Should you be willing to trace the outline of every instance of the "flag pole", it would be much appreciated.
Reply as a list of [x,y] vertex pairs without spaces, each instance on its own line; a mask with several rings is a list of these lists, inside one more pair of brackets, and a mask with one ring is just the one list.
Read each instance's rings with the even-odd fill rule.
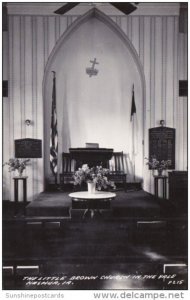
[[53,81],[52,100],[52,105],[51,120],[50,139],[50,167],[55,179],[55,184],[57,187],[57,165],[58,159],[57,161],[58,155],[58,141],[57,122],[56,103],[56,72],[54,71],[52,71],[53,75]]
[[132,147],[133,161],[133,173],[134,183],[136,181],[135,174],[135,155],[134,140],[134,120],[133,118],[132,125]]
[[[57,187],[57,173],[53,174],[55,175],[55,184]],[[56,72],[54,71],[52,71],[53,75],[53,79],[55,80],[56,76]]]
[[[133,173],[134,183],[136,181],[135,176],[135,153],[134,138],[135,138],[134,135],[134,116],[133,114],[132,128],[133,142]],[[134,100],[134,83],[133,85],[133,91],[132,89],[133,98]]]
[[134,182],[136,181],[135,170],[135,147],[134,142],[135,144],[134,139],[135,139],[134,134],[135,134],[134,129],[134,115],[136,112],[136,108],[134,96],[134,85],[133,83],[132,92],[132,97],[131,112],[132,129],[132,156],[133,172],[133,178]]

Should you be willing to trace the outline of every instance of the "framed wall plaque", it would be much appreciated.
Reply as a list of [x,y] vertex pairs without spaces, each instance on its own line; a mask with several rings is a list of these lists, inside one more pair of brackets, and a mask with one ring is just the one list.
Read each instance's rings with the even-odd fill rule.
[[28,138],[24,139],[21,139],[15,140],[15,157],[18,158],[41,158],[42,156],[42,141],[38,139],[35,139]]
[[154,156],[155,157],[160,161],[163,160],[171,160],[171,165],[168,169],[175,169],[175,130],[176,129],[167,127],[161,126],[160,127],[150,128],[149,131],[149,159]]

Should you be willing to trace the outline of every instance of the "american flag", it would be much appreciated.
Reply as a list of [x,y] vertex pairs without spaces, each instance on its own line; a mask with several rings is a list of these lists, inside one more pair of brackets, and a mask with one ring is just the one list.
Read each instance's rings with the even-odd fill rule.
[[56,178],[57,174],[58,152],[58,139],[57,122],[56,103],[56,81],[55,72],[52,73],[54,74],[53,81],[52,100],[52,108],[51,119],[50,138],[50,167],[52,172],[55,176]]

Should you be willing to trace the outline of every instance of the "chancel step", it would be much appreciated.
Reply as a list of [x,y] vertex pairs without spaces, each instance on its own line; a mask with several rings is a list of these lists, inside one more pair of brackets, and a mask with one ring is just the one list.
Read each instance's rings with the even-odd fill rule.
[[16,274],[21,276],[28,275],[26,276],[33,275],[39,275],[39,267],[38,265],[34,265],[32,266],[17,266],[16,269]]
[[138,221],[137,224],[137,228],[140,229],[158,229],[165,228],[167,226],[167,222],[165,221],[161,221],[157,220],[155,221]]
[[12,266],[3,266],[3,275],[6,276],[13,276],[14,272],[14,267]]

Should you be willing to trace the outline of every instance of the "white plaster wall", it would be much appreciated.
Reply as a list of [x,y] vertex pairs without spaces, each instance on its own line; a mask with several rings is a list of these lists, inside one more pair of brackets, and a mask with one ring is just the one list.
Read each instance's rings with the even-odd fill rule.
[[[149,16],[122,16],[120,15],[110,16],[126,34],[134,46],[139,56],[143,66],[146,82],[146,92],[144,152],[146,157],[148,154],[148,128],[158,126],[160,119],[164,119],[167,126],[176,128],[176,170],[187,170],[187,97],[178,97],[178,79],[187,79],[187,34],[178,32],[178,16],[169,16],[163,16],[159,15]],[[9,48],[9,95],[8,99],[4,100],[3,115],[3,125],[8,137],[3,144],[4,161],[8,160],[14,153],[14,139],[19,138],[31,137],[44,139],[43,124],[43,107],[42,84],[45,66],[52,50],[59,38],[76,18],[76,16],[66,16],[32,15],[26,15],[12,14],[9,18],[8,46]],[[42,158],[32,162],[27,169],[28,181],[28,200],[32,200],[36,195],[43,190],[43,172],[44,168]],[[12,175],[8,173],[7,169],[4,169],[3,182],[4,187],[3,191],[3,199],[9,199],[13,200],[13,186]],[[152,177],[145,165],[143,170],[144,178],[144,189],[153,193],[153,186]],[[30,118],[34,124],[30,127],[26,127],[24,120]],[[77,146],[77,137],[72,137],[75,145]],[[85,142],[89,135],[87,131]],[[91,85],[94,81],[94,78],[92,78]]]
[[[130,120],[132,92],[132,86],[135,85],[135,98],[138,116],[138,121],[139,125],[137,138],[138,146],[138,154],[136,157],[136,177],[142,181],[142,134],[143,104],[142,89],[139,72],[133,58],[124,42],[105,24],[96,18],[91,18],[77,29],[65,42],[64,40],[50,67],[48,79],[45,83],[45,99],[49,99],[49,103],[45,105],[45,151],[45,174],[47,178],[51,175],[49,164],[49,137],[52,83],[52,70],[56,71],[57,85],[57,104],[58,124],[59,146],[59,169],[61,173],[61,154],[63,151],[68,152],[70,147],[85,147],[85,142],[98,142],[100,147],[105,147],[112,148],[116,151],[123,151],[126,159],[126,166],[125,166],[129,182],[133,177],[133,171],[131,167],[132,161],[132,124]],[[90,77],[86,74],[86,67],[91,66],[89,60],[94,58],[95,56],[100,64],[95,66],[99,71],[98,75]]]

